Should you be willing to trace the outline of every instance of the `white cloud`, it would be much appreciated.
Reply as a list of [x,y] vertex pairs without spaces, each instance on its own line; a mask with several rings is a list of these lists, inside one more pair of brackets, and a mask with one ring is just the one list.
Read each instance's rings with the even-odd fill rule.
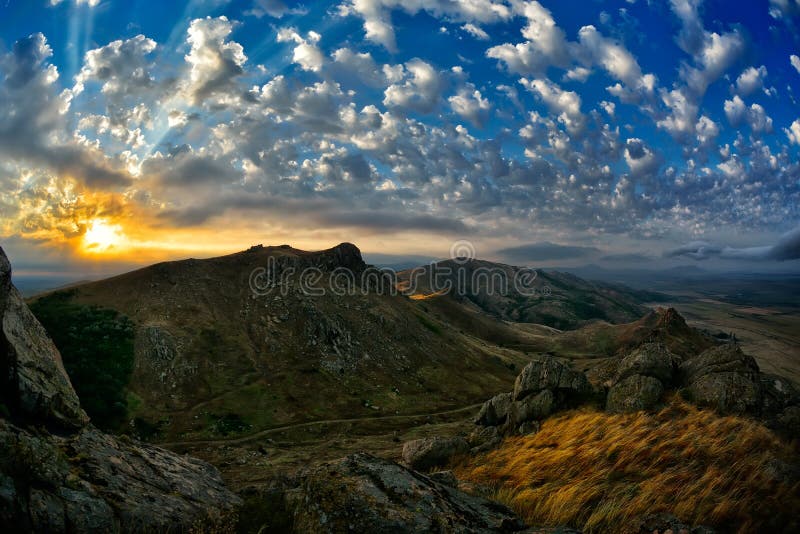
[[459,89],[457,93],[449,98],[448,100],[454,112],[468,120],[479,127],[483,125],[491,106],[488,100],[482,97],[481,93],[471,84],[467,84]]
[[537,0],[526,3],[514,2],[515,14],[523,15],[527,20],[527,25],[521,30],[526,42],[515,44],[506,43],[492,47],[486,53],[487,57],[502,61],[510,72],[521,74],[541,73],[549,66],[553,65],[565,67],[571,62],[570,46],[562,29],[557,26],[550,11],[545,8]]
[[383,101],[384,105],[409,109],[423,113],[431,112],[440,99],[443,83],[439,74],[433,66],[423,60],[415,58],[405,64],[400,79],[395,78],[395,82],[385,90]]
[[798,55],[793,54],[791,55],[790,56],[790,64],[796,69],[799,74],[800,72],[800,57],[798,57]]
[[301,15],[307,13],[307,9],[302,6],[298,6],[290,9],[283,0],[255,0],[253,8],[249,11],[245,13],[260,18],[266,15],[279,19],[291,14]]
[[294,28],[283,28],[278,31],[277,38],[277,42],[295,42],[297,46],[293,49],[293,62],[299,65],[303,70],[317,72],[321,70],[324,63],[325,59],[323,54],[317,45],[321,37],[319,34],[313,31],[309,31],[305,39]]
[[796,119],[798,120],[793,121],[789,128],[784,128],[785,133],[792,144],[800,145],[800,119]]
[[[72,0],[75,5],[85,5],[89,7],[95,7],[100,4],[100,0]],[[55,6],[60,4],[65,0],[49,0],[50,6]]]
[[191,101],[197,103],[213,96],[228,97],[230,91],[235,85],[235,79],[244,73],[243,66],[247,59],[242,46],[238,42],[226,40],[233,30],[232,23],[223,16],[216,18],[195,19],[190,23],[187,40],[191,47],[185,59],[190,66],[189,81],[187,92]]
[[424,11],[435,17],[453,22],[470,23],[490,23],[509,19],[511,11],[505,2],[492,0],[417,0],[410,2],[403,0],[348,0],[339,6],[339,14],[344,15],[355,15],[362,18],[367,39],[383,46],[391,52],[396,52],[396,42],[395,33],[391,18],[391,11],[397,9],[413,15],[420,11]]
[[536,79],[530,80],[523,78],[519,82],[527,89],[539,97],[553,114],[558,116],[559,121],[563,123],[571,133],[579,133],[583,130],[585,119],[581,111],[581,98],[577,93],[561,89],[558,85],[546,79]]
[[579,39],[581,44],[597,64],[601,65],[612,77],[624,83],[630,91],[642,90],[650,94],[654,89],[655,77],[651,75],[644,76],[636,59],[628,50],[619,43],[600,34],[595,27],[590,25],[582,27],[579,32]]
[[734,95],[733,99],[724,101],[724,110],[730,124],[735,127],[747,122],[753,132],[757,134],[773,132],[773,121],[766,113],[765,109],[761,105],[754,103],[748,108],[742,99],[738,95]]
[[482,40],[487,40],[490,38],[487,32],[478,26],[472,23],[467,23],[460,27],[465,31],[477,39]]
[[764,81],[768,73],[766,67],[762,65],[757,69],[751,66],[743,71],[736,80],[736,87],[739,94],[743,96],[747,96],[764,87]]

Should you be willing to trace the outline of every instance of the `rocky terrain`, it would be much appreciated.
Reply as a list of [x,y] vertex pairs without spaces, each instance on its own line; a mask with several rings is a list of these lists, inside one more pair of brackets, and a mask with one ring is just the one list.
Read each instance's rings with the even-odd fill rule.
[[[473,299],[420,291],[409,296],[384,290],[393,281],[378,274],[349,294],[312,294],[342,272],[370,272],[354,245],[345,244],[314,254],[285,247],[260,247],[222,258],[167,263],[32,299],[31,306],[69,348],[64,360],[10,283],[8,262],[3,263],[3,390],[0,435],[0,515],[17,530],[236,530],[242,532],[517,532],[662,532],[791,531],[796,526],[786,512],[800,491],[796,447],[800,432],[800,397],[792,381],[766,372],[736,344],[691,328],[673,308],[641,309],[633,297],[551,273],[536,276],[556,288],[554,309],[575,309],[570,299],[583,299],[606,308],[601,316],[569,323],[579,328],[561,330],[534,322],[537,303],[516,297],[507,301],[477,292]],[[72,366],[83,381],[95,358],[95,373],[127,384],[111,398],[123,403],[124,422],[105,434],[90,423],[66,373]],[[287,274],[311,267],[319,276],[311,285]],[[206,460],[202,461],[137,441],[137,435]],[[108,339],[120,339],[130,353],[107,351]],[[659,484],[676,494],[673,505],[658,492]],[[254,292],[252,275],[266,265],[267,269]],[[115,364],[130,357],[131,369]]]
[[225,487],[217,470],[207,463],[133,440],[111,436],[94,428],[82,408],[62,364],[60,354],[11,283],[11,268],[4,252],[0,248],[0,316],[2,323],[0,366],[3,380],[0,425],[0,520],[7,531],[63,532],[116,531],[187,531],[193,528],[210,528],[224,525],[241,500]]

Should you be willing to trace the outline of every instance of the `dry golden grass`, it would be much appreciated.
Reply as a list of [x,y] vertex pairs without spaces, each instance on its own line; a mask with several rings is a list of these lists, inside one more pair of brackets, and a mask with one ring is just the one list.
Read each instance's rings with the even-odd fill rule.
[[497,449],[476,457],[465,458],[454,468],[458,478],[494,488],[496,499],[510,506],[530,525],[545,526],[566,525],[590,532],[628,532],[634,519],[653,513],[670,512],[689,524],[702,524],[734,532],[777,532],[791,529],[795,512],[800,509],[800,485],[781,481],[775,474],[775,460],[796,458],[796,445],[783,442],[767,429],[754,421],[736,417],[720,417],[712,412],[698,409],[675,397],[660,413],[613,415],[587,409],[570,412],[543,422],[540,432],[530,436],[509,438]]

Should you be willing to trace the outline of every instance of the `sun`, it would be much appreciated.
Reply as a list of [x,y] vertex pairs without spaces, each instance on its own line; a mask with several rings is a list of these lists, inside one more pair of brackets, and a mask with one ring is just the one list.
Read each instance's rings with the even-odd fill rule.
[[93,252],[105,252],[119,246],[123,243],[124,239],[121,226],[109,223],[106,219],[95,219],[90,222],[86,231],[83,237],[83,243],[85,250]]

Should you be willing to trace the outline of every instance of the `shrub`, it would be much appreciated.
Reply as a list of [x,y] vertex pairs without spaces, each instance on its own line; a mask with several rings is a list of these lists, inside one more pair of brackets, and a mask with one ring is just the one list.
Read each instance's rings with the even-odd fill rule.
[[133,369],[134,355],[134,324],[126,317],[112,310],[78,304],[72,301],[72,292],[58,292],[36,299],[29,307],[45,328],[59,350],[66,370],[85,410],[99,428],[106,430],[116,430],[124,421],[127,411],[126,389]]

